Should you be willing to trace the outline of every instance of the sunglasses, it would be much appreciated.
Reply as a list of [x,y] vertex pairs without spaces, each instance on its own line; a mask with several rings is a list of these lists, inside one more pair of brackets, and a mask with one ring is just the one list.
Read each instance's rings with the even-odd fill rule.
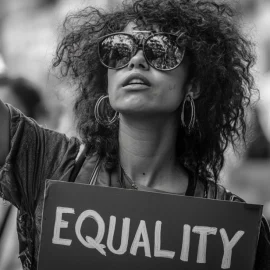
[[[162,32],[153,34],[149,31],[134,31],[136,35],[120,32],[107,35],[101,38],[98,45],[99,59],[104,66],[110,69],[120,69],[126,67],[129,63],[132,57],[141,49],[143,50],[144,58],[150,66],[158,70],[166,71],[176,69],[181,63],[185,53],[185,48],[178,45],[177,42],[179,37],[176,35]],[[146,38],[144,34],[148,34]]]

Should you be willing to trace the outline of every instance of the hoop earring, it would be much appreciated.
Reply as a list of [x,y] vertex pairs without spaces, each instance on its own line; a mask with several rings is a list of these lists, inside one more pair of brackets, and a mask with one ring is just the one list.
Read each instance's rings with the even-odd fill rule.
[[[189,135],[193,132],[195,123],[196,116],[195,111],[195,105],[194,100],[190,94],[187,94],[183,102],[181,114],[181,119],[182,125],[185,129],[186,133]],[[188,123],[189,124],[186,124],[185,119],[185,108],[188,103],[189,103],[190,111],[190,119]]]
[[106,96],[102,95],[103,96],[100,96],[95,105],[94,112],[96,122],[100,124],[100,125],[107,126],[111,125],[117,120],[118,116],[118,112],[115,112],[114,116],[110,119],[109,120],[109,116],[106,114],[106,110],[103,110],[103,117],[101,117],[100,113],[100,109],[99,107],[101,103],[105,98],[109,98],[109,96],[107,94]]

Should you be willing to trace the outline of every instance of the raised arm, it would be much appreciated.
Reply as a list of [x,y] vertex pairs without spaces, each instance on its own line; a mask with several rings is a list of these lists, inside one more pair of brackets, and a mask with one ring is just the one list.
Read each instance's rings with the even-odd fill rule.
[[5,160],[7,155],[9,151],[10,146],[9,133],[9,113],[8,109],[0,99],[0,166],[4,165]]

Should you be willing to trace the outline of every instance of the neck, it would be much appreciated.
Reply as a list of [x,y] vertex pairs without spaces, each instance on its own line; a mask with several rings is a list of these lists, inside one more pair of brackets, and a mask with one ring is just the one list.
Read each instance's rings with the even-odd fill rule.
[[[170,192],[177,191],[177,193],[181,193],[185,191],[187,184],[187,175],[184,169],[177,163],[175,150],[176,146],[177,126],[176,117],[170,115],[166,116],[162,116],[145,119],[141,117],[137,119],[129,116],[125,116],[121,115],[120,119],[119,136],[119,151],[121,165],[129,177],[138,184]],[[180,182],[179,178],[184,180]]]

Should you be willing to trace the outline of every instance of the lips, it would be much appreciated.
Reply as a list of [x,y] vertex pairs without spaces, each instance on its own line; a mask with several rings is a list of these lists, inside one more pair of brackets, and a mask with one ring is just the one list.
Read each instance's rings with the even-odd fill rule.
[[136,85],[140,84],[142,85],[151,86],[151,85],[148,79],[145,77],[140,73],[133,73],[131,74],[125,78],[125,79],[123,83],[123,87],[130,85]]

